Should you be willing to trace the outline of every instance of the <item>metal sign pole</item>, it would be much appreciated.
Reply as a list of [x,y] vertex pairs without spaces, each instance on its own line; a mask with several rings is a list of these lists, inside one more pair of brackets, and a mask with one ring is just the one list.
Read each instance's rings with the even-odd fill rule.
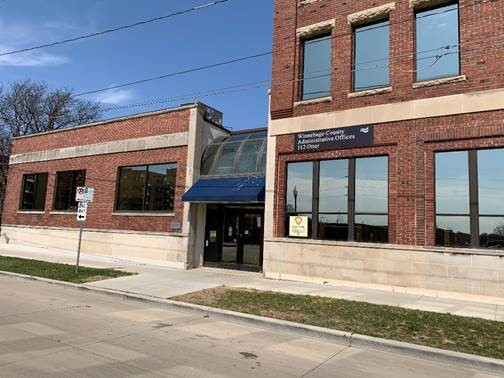
[[81,248],[82,235],[83,231],[83,227],[84,221],[80,221],[80,226],[79,237],[77,255],[76,268],[75,273],[78,274],[79,265]]
[[93,202],[94,196],[94,188],[88,187],[77,187],[76,192],[75,201],[78,202],[77,213],[77,219],[80,223],[79,238],[78,245],[76,266],[75,273],[78,274],[79,265],[80,259],[81,246],[83,230],[83,224],[87,217],[88,203]]

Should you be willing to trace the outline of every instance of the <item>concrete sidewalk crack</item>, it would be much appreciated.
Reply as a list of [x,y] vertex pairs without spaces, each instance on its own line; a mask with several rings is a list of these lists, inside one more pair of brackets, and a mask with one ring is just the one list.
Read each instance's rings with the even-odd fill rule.
[[348,349],[352,347],[351,346],[347,346],[345,347],[331,356],[330,357],[311,369],[299,377],[302,378],[303,378],[307,376],[327,363],[335,357]]

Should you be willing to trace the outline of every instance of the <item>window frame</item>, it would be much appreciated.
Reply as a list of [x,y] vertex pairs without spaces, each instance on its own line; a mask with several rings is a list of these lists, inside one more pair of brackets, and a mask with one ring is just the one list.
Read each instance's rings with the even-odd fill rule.
[[[300,44],[299,55],[299,73],[298,78],[299,86],[298,95],[297,97],[300,102],[316,100],[331,96],[332,96],[332,91],[333,51],[333,44],[332,29],[328,31],[299,38]],[[305,63],[305,43],[308,42],[319,39],[322,39],[327,37],[330,41],[329,58],[330,64],[330,68],[328,77],[329,83],[329,94],[326,96],[320,96],[308,99],[304,99],[305,73],[304,75]]]
[[[350,93],[357,93],[364,92],[370,90],[386,88],[390,87],[391,83],[390,69],[391,45],[391,28],[390,15],[386,15],[388,16],[380,19],[365,23],[362,24],[352,25],[352,45],[351,64],[351,68]],[[389,52],[388,83],[384,85],[374,87],[365,89],[356,89],[356,54],[357,48],[356,31],[357,29],[374,25],[378,24],[388,22],[389,32]]]
[[[77,212],[77,208],[73,209],[70,208],[66,209],[56,209],[56,200],[58,185],[58,176],[59,174],[68,173],[83,172],[84,184],[85,187],[87,173],[86,169],[76,169],[74,170],[58,171],[55,173],[54,192],[53,194],[52,209],[53,212],[62,212],[75,213]],[[72,188],[74,184],[75,177],[76,176],[72,175]],[[70,198],[70,201],[72,201],[72,198]]]
[[[18,212],[31,212],[35,213],[44,212],[45,214],[45,208],[47,204],[47,190],[49,182],[49,172],[35,172],[33,173],[24,173],[22,176],[21,189],[18,208]],[[35,199],[36,196],[37,191],[36,190],[40,175],[46,175],[46,181],[43,205],[42,209],[24,209],[23,206],[24,201],[23,200],[25,192],[26,178],[27,176],[31,176],[35,176],[35,189],[33,193]],[[34,201],[35,206],[35,200]]]
[[[448,248],[464,248],[466,247],[449,246],[438,244],[436,232],[438,231],[437,217],[469,217],[470,223],[470,249],[486,249],[481,246],[480,223],[480,218],[491,218],[504,217],[504,214],[481,214],[479,208],[480,197],[479,196],[479,177],[478,152],[486,150],[504,150],[504,148],[496,148],[464,149],[460,150],[438,151],[434,151],[435,156],[434,173],[434,203],[435,226],[434,230],[435,234],[435,245]],[[437,189],[436,176],[437,168],[436,155],[443,153],[453,153],[456,152],[466,152],[468,161],[468,175],[469,201],[469,214],[441,213],[437,212]]]
[[[352,157],[342,157],[335,159],[303,160],[289,161],[285,163],[284,202],[284,225],[287,224],[288,217],[292,215],[307,215],[312,217],[311,231],[311,236],[300,239],[319,240],[327,240],[319,238],[319,215],[347,215],[348,223],[348,239],[340,242],[355,242],[355,219],[357,215],[373,215],[386,216],[388,233],[387,238],[387,243],[390,242],[390,178],[390,170],[389,166],[390,158],[389,154],[376,155]],[[382,157],[387,158],[387,213],[361,212],[356,212],[355,204],[356,174],[356,163],[358,159],[371,158],[379,158]],[[348,198],[347,213],[337,212],[319,212],[320,167],[320,163],[324,161],[331,161],[334,160],[348,160]],[[288,174],[288,165],[298,163],[306,163],[309,162],[313,164],[312,177],[312,212],[291,212],[287,210],[287,191],[289,179]],[[293,239],[298,239],[288,235],[287,227],[284,231],[284,236]],[[377,242],[361,242],[368,243],[383,244]]]
[[[151,213],[158,214],[173,214],[175,211],[175,200],[176,188],[177,176],[178,164],[175,162],[165,162],[163,163],[156,163],[146,164],[130,165],[120,166],[117,168],[116,185],[115,200],[114,209],[114,213],[130,213],[147,214]],[[149,175],[149,167],[159,165],[173,165],[175,169],[175,181],[173,197],[174,199],[174,204],[172,209],[166,210],[146,210],[146,202],[148,185]],[[146,167],[146,174],[144,183],[142,205],[142,210],[122,210],[118,209],[120,192],[121,176],[121,170],[125,168],[137,168],[140,167]]]
[[[413,13],[414,24],[413,31],[414,38],[413,43],[414,52],[413,67],[413,83],[419,83],[459,76],[462,74],[462,63],[460,46],[461,40],[461,34],[460,9],[460,5],[459,0],[454,0],[452,1],[444,2],[440,4],[434,5],[427,7],[415,9]],[[458,44],[459,48],[458,53],[458,72],[455,74],[451,74],[439,76],[435,76],[420,80],[418,78],[418,55],[417,48],[418,44],[417,19],[417,15],[421,13],[443,8],[453,5],[457,5],[457,13],[458,35]]]

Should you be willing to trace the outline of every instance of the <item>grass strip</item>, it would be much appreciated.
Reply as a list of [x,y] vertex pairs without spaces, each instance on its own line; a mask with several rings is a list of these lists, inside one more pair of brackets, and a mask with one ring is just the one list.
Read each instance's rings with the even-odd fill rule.
[[430,312],[347,300],[305,295],[297,295],[245,289],[218,287],[171,298],[175,300],[250,314],[263,316],[371,336],[455,351],[500,359],[504,359],[504,322],[495,321]]
[[75,272],[75,265],[63,264],[14,257],[0,256],[0,271],[10,272],[28,275],[73,283],[84,283],[119,277],[132,275],[132,273],[111,269],[103,269],[83,267],[79,267],[78,275]]

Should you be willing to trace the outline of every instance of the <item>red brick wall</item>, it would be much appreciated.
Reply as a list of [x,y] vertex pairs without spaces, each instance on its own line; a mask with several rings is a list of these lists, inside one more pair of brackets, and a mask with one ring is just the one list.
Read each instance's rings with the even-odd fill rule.
[[[181,200],[185,188],[187,147],[173,148],[127,153],[104,155],[46,162],[14,165],[10,169],[3,215],[2,220],[3,224],[59,227],[78,227],[75,214],[52,214],[56,171],[60,171],[86,169],[86,186],[95,187],[95,201],[89,205],[88,216],[85,226],[89,228],[163,232],[176,231],[170,229],[170,223],[174,220],[182,222],[183,218],[183,204]],[[116,183],[118,167],[131,165],[154,164],[158,163],[177,163],[175,202],[175,215],[171,217],[121,216],[113,215],[115,203]],[[49,176],[46,198],[45,214],[36,214],[18,213],[22,184],[22,176],[26,173],[37,173],[48,172]]]
[[12,153],[15,154],[76,146],[114,141],[174,133],[184,132],[188,130],[190,110],[183,110],[154,115],[149,115],[122,120],[114,121],[94,126],[75,128],[64,131],[31,136],[14,140]]
[[[396,9],[390,13],[391,33],[390,53],[391,59],[390,82],[393,89],[391,93],[350,99],[346,96],[351,90],[352,29],[346,20],[349,14],[385,4],[392,0],[366,0],[343,2],[336,0],[319,0],[301,7],[297,6],[298,0],[275,0],[275,6],[273,60],[273,82],[278,84],[272,86],[271,105],[272,118],[281,118],[404,101],[408,100],[499,88],[504,85],[504,42],[502,36],[504,32],[504,7],[501,1],[460,0],[460,41],[462,45],[461,60],[461,74],[467,75],[467,81],[424,88],[413,89],[414,75],[414,14],[408,0],[395,0]],[[334,70],[332,76],[332,103],[305,105],[294,108],[293,103],[299,100],[299,86],[297,82],[291,82],[299,76],[300,58],[299,44],[296,38],[296,29],[330,19],[336,19],[336,25],[332,32],[332,63]]]
[[[89,207],[86,228],[165,232],[181,232],[170,228],[171,221],[183,222],[183,204],[181,200],[185,188],[187,159],[187,147],[175,147],[156,150],[143,151],[94,156],[34,163],[19,164],[10,166],[2,219],[2,224],[60,227],[78,227],[75,214],[52,214],[56,171],[86,169],[86,185],[96,189],[95,200]],[[190,110],[184,110],[115,121],[94,126],[78,128],[60,132],[45,134],[14,140],[13,154],[120,140],[188,131]],[[160,217],[134,216],[135,217],[113,215],[115,203],[117,173],[120,166],[151,164],[158,163],[177,163],[177,169],[174,216]],[[45,214],[34,214],[18,213],[23,174],[49,172],[49,177],[46,197]]]
[[284,235],[285,182],[286,163],[294,161],[385,155],[389,155],[389,239],[391,243],[409,245],[434,245],[435,232],[434,151],[441,151],[489,148],[499,147],[504,148],[504,111],[496,111],[416,120],[375,125],[375,146],[371,147],[335,150],[310,153],[294,153],[294,135],[285,135],[277,138],[277,162],[275,212],[276,225],[275,234],[278,238]]

